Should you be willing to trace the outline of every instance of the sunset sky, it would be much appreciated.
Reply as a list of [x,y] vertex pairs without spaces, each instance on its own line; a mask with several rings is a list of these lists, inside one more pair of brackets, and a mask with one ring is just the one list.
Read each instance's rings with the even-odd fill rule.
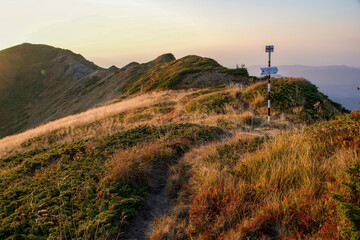
[[143,62],[149,61],[164,53],[171,52],[178,58],[191,54],[214,58],[221,64],[233,68],[237,64],[260,65],[266,63],[265,44],[275,44],[275,52],[273,56],[273,64],[280,65],[296,64],[311,65],[346,65],[360,67],[360,0],[202,0],[183,0],[179,1],[167,0],[0,0],[0,50],[25,42],[46,44],[71,50],[103,67],[114,65],[121,67],[132,61]]

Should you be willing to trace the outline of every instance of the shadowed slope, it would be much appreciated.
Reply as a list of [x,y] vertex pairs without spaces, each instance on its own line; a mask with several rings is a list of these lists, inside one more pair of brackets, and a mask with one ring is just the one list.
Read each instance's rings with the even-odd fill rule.
[[65,50],[43,45],[22,44],[2,51],[0,53],[0,133],[0,137],[15,133],[26,128],[42,121],[39,117],[46,118],[49,114],[56,109],[46,103],[54,104],[54,101],[72,82],[90,74],[99,69],[96,65],[87,61],[81,56]]

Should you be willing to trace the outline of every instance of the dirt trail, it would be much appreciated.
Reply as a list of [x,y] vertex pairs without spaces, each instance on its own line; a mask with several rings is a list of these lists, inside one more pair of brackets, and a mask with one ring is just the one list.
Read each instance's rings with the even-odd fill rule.
[[146,201],[144,205],[139,209],[139,213],[131,222],[130,227],[125,235],[121,237],[121,239],[138,240],[149,239],[149,234],[152,225],[155,219],[165,215],[169,207],[169,203],[167,199],[165,191],[165,186],[159,191],[155,191],[151,192],[145,197]]
[[[166,186],[168,182],[169,172],[169,165],[163,169],[157,169],[158,173],[154,175],[156,176],[153,180],[153,184],[149,192],[145,197],[145,202],[138,211],[138,215],[132,219],[128,227],[130,228],[124,229],[124,233],[120,235],[119,239],[133,240],[138,240],[149,239],[151,231],[152,225],[156,219],[164,216],[169,213],[170,209],[170,204],[167,198],[166,190]],[[260,136],[269,135],[276,135],[282,131],[278,129],[274,129],[268,128],[260,129],[256,128],[249,132],[241,132],[241,134],[260,135]],[[235,137],[233,136],[231,137],[227,136],[222,139],[221,142],[226,142]],[[184,156],[180,156],[180,158]]]

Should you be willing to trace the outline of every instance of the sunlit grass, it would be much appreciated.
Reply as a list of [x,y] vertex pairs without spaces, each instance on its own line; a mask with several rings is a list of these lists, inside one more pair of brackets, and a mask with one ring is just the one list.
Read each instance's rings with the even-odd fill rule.
[[[331,122],[320,122],[315,126],[295,125],[287,121],[288,113],[284,112],[269,124],[256,108],[240,100],[249,89],[227,88],[222,87],[199,90],[157,92],[141,95],[62,119],[18,135],[5,138],[0,141],[1,168],[0,175],[2,179],[4,209],[8,209],[12,219],[27,217],[30,224],[47,220],[54,225],[39,224],[47,231],[45,235],[37,228],[37,233],[44,236],[55,226],[51,236],[65,236],[72,238],[73,232],[84,237],[112,238],[124,225],[128,226],[148,191],[165,191],[171,206],[166,215],[154,221],[149,239],[223,239],[320,238],[343,237],[341,230],[347,222],[337,213],[337,203],[330,197],[331,193],[343,194],[341,184],[346,178],[345,169],[353,162],[359,160],[359,115],[355,113]],[[56,197],[45,210],[41,207],[45,190]],[[18,194],[14,190],[26,196],[20,200],[25,210],[11,204]],[[47,213],[42,210],[51,211],[56,218],[49,220]],[[193,102],[195,106],[191,111],[187,109]],[[111,221],[115,221],[114,228],[108,226]],[[82,223],[80,215],[87,217]],[[8,188],[16,180],[18,184]],[[91,215],[84,214],[88,208]],[[24,228],[29,235],[30,228]],[[206,106],[206,111],[202,111],[202,106]],[[32,193],[29,189],[39,189]],[[31,205],[35,199],[37,205]],[[79,216],[70,211],[76,211]]]
[[[341,183],[345,181],[346,175],[345,170],[353,163],[359,160],[359,150],[360,144],[358,113],[354,113],[354,117],[345,117],[340,120],[327,123],[322,123],[317,126],[282,134],[265,140],[263,144],[257,138],[240,136],[227,143],[213,144],[187,154],[172,172],[174,181],[180,178],[176,177],[184,165],[190,166],[183,175],[187,176],[187,181],[181,183],[178,194],[171,194],[176,196],[174,211],[166,217],[157,220],[154,226],[153,235],[159,237],[164,236],[175,239],[179,236],[190,236],[195,239],[268,239],[277,238],[290,239],[294,238],[299,239],[309,238],[320,239],[338,239],[347,238],[341,230],[348,225],[337,210],[337,204],[332,197],[333,193],[344,194],[344,188]],[[181,208],[184,212],[178,212],[176,208]]]

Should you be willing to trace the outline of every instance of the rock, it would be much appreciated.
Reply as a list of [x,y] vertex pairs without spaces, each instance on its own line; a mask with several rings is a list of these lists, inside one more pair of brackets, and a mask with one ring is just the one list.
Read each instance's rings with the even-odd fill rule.
[[72,78],[72,80],[76,80],[84,77],[94,72],[96,70],[91,69],[80,63],[78,63],[69,67],[65,73],[65,76],[67,76],[71,73],[73,73]]

